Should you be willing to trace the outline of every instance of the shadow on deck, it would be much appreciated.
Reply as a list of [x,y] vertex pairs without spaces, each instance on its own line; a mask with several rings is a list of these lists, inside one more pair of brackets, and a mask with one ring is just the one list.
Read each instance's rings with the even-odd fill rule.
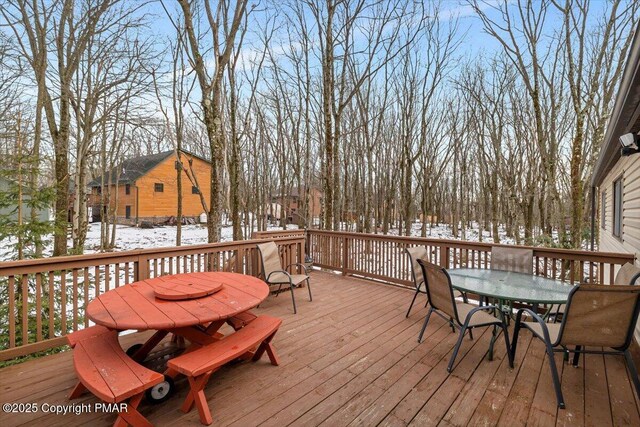
[[[308,303],[306,291],[297,290],[299,315],[293,315],[289,295],[271,296],[255,312],[281,317],[284,323],[273,341],[282,363],[280,367],[271,366],[267,360],[230,365],[213,374],[206,391],[215,426],[251,426],[320,425],[334,426],[413,425],[565,425],[640,425],[640,402],[634,392],[622,356],[586,355],[577,369],[561,362],[561,355],[557,356],[567,409],[558,411],[543,344],[525,331],[521,337],[515,369],[509,370],[504,348],[499,340],[493,362],[486,359],[490,333],[477,334],[473,341],[465,339],[453,373],[447,375],[446,366],[457,336],[440,317],[433,316],[421,345],[416,341],[426,310],[418,302],[407,320],[405,314],[413,293],[399,288],[315,271],[312,278],[314,301]],[[71,353],[67,352],[30,361],[0,370],[0,402],[34,402],[40,406],[37,413],[10,414],[0,413],[0,425],[111,425],[115,418],[113,414],[97,412],[60,415],[43,412],[42,405],[71,404],[66,398],[75,382]],[[188,390],[186,380],[178,379],[178,392],[168,401],[157,406],[141,405],[141,411],[155,425],[200,425],[197,410],[184,414],[178,410]],[[132,334],[120,338],[124,348],[143,339],[145,334]],[[74,402],[92,405],[99,401],[89,394]]]

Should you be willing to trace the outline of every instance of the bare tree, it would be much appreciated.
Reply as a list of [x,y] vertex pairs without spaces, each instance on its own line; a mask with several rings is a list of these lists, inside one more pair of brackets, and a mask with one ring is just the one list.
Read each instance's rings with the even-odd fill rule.
[[[244,16],[246,12],[247,0],[237,0],[232,11],[229,4],[225,1],[218,2],[217,9],[213,10],[209,0],[204,2],[204,18],[201,11],[194,6],[194,2],[187,0],[177,0],[182,11],[185,24],[186,36],[185,48],[189,55],[189,60],[196,74],[201,94],[201,105],[204,123],[207,130],[212,168],[211,175],[211,184],[210,209],[207,221],[209,242],[216,242],[220,240],[220,234],[222,203],[224,197],[223,180],[226,144],[222,129],[222,112],[221,97],[222,83],[225,70],[229,63]],[[202,38],[194,22],[202,18],[211,38],[208,49],[201,44]],[[206,64],[203,54],[205,51],[211,53],[211,64]],[[208,65],[213,67],[212,73],[208,71]]]

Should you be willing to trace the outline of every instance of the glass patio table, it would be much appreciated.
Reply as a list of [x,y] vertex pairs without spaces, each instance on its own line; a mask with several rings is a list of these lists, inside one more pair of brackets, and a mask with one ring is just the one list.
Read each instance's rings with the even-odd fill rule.
[[[498,306],[508,319],[513,315],[512,308],[512,302],[516,301],[531,304],[533,311],[537,312],[539,304],[565,304],[573,286],[564,284],[563,282],[538,276],[522,273],[497,270],[460,268],[447,270],[454,288],[460,291],[473,293],[482,297],[491,298],[498,301]],[[500,331],[494,328],[489,348],[489,360],[493,360],[493,349],[495,341]],[[550,312],[550,308],[545,315],[545,319]]]
[[459,268],[448,270],[454,288],[463,292],[468,292],[498,300],[502,302],[507,301],[511,302],[515,301],[529,303],[536,308],[540,304],[562,304],[566,303],[569,293],[573,287],[562,282],[555,280],[523,273],[484,269]]

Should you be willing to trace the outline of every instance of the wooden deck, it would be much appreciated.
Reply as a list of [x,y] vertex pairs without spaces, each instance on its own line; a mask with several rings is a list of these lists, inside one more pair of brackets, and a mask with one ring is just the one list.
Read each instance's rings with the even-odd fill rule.
[[[587,355],[577,369],[561,363],[561,356],[557,355],[567,407],[558,411],[542,343],[526,332],[521,336],[515,369],[509,370],[501,340],[497,343],[494,361],[488,361],[486,357],[490,333],[476,334],[473,341],[465,339],[455,370],[449,375],[446,368],[456,337],[441,318],[433,315],[422,345],[416,341],[425,312],[423,298],[415,305],[409,320],[404,317],[413,293],[399,288],[315,271],[312,278],[314,301],[309,303],[304,289],[297,290],[298,315],[292,315],[290,295],[271,296],[257,311],[283,318],[283,325],[274,341],[282,366],[274,367],[266,361],[229,365],[213,375],[206,392],[216,426],[296,426],[451,425],[549,425],[640,426],[640,403],[633,390],[622,358],[617,356]],[[39,404],[69,404],[66,398],[75,382],[70,353],[63,353],[0,369],[0,402],[35,402]],[[0,426],[26,425],[33,426],[108,425],[115,420],[114,414],[96,413],[53,415],[40,410],[34,414],[0,414]],[[157,406],[141,405],[141,412],[156,425],[200,425],[197,410],[185,415],[178,410],[189,387],[185,380],[176,382],[179,390],[171,400]],[[120,338],[124,347],[141,340],[139,333]],[[95,398],[85,394],[77,403],[96,403]]]

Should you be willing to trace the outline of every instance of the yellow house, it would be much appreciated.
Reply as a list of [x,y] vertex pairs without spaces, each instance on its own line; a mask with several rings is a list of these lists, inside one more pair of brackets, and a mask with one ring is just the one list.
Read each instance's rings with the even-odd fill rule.
[[180,162],[178,162],[175,149],[155,154],[128,159],[103,177],[98,177],[90,182],[91,192],[90,204],[93,221],[99,221],[104,212],[116,213],[117,223],[136,225],[143,221],[159,223],[177,215],[178,198],[177,183],[177,171],[181,169],[182,191],[182,215],[197,221],[208,205],[210,196],[210,181],[211,165],[207,160],[183,150],[180,154]]

